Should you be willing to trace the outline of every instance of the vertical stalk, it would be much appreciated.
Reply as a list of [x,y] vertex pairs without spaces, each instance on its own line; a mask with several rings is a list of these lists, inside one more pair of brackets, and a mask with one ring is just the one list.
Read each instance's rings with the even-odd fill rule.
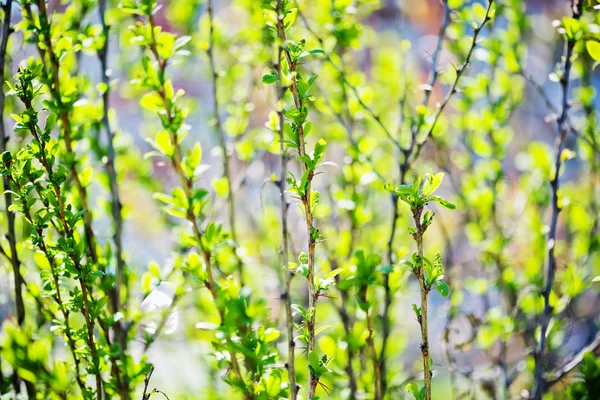
[[[235,202],[230,170],[230,157],[228,152],[225,133],[223,129],[220,114],[220,109],[218,99],[218,89],[217,85],[218,79],[218,74],[216,68],[214,53],[214,19],[213,0],[207,0],[207,12],[209,19],[209,30],[208,47],[206,51],[209,59],[210,72],[212,81],[213,109],[217,136],[223,157],[223,177],[226,178],[228,185],[228,192],[227,197],[229,212],[229,223],[231,232],[231,236],[237,247],[238,243],[237,238]],[[236,258],[241,285],[243,285],[243,273],[244,265],[242,260],[234,247],[234,254]]]
[[[165,77],[168,60],[161,57],[158,48],[157,40],[154,32],[156,26],[153,15],[152,8],[146,16],[151,33],[152,42],[146,46],[153,56],[158,66],[159,87],[153,90],[161,97],[164,108],[163,126],[167,131],[174,149],[173,153],[169,158],[172,167],[177,175],[189,206],[186,212],[186,218],[192,228],[193,235],[199,248],[205,265],[207,277],[204,284],[211,294],[220,317],[222,323],[225,319],[226,305],[220,304],[217,282],[214,277],[211,260],[211,250],[204,245],[204,238],[196,215],[194,211],[193,200],[194,180],[186,175],[182,167],[183,159],[178,134],[178,130],[173,128],[175,116],[174,116],[167,96],[166,81]],[[245,382],[236,354],[233,350],[229,350],[231,366],[231,372],[235,375],[233,379],[242,392],[245,400],[250,400],[254,397]],[[227,344],[232,347],[231,339],[226,337]]]
[[[532,397],[533,400],[541,400],[544,393],[544,366],[546,353],[548,325],[553,311],[550,302],[550,298],[556,270],[555,246],[558,218],[561,209],[558,197],[560,172],[563,162],[562,154],[565,144],[565,138],[568,131],[568,111],[570,107],[569,100],[569,83],[572,64],[573,50],[576,43],[575,38],[567,38],[565,45],[564,58],[560,83],[562,91],[562,101],[561,112],[557,120],[557,133],[554,175],[550,181],[552,196],[551,204],[552,210],[550,227],[547,237],[548,254],[545,275],[545,285],[542,293],[544,304],[540,325],[540,337],[539,347],[535,355],[535,380]],[[571,0],[572,15],[573,19],[580,19],[582,12],[582,5],[580,0]]]
[[[71,132],[72,128],[68,110],[63,103],[61,95],[60,73],[60,64],[58,58],[53,50],[51,32],[45,1],[39,0],[37,4],[39,11],[39,18],[40,32],[44,44],[41,48],[38,42],[38,48],[42,60],[49,68],[45,69],[47,84],[51,95],[59,110],[58,114],[62,124],[61,128],[63,135],[65,146],[68,153],[75,153],[73,147]],[[87,253],[95,265],[98,263],[98,257],[96,249],[96,242],[94,232],[92,226],[92,219],[90,210],[88,206],[88,199],[87,190],[82,184],[78,173],[76,161],[68,163],[68,167],[78,192],[81,208],[88,211],[83,216]],[[26,0],[22,0],[22,4],[30,20],[35,21],[30,2]],[[46,54],[49,60],[49,65],[46,64],[45,59]]]
[[[312,189],[312,180],[314,176],[314,172],[309,172],[307,180],[307,188],[301,200],[304,208],[306,230],[307,232],[308,264],[308,272],[306,277],[308,284],[309,310],[313,310],[312,311],[307,322],[307,327],[309,335],[308,342],[308,354],[312,353],[315,348],[316,303],[318,299],[318,294],[315,289],[314,283],[315,269],[315,250],[316,240],[313,234],[314,229],[313,220],[313,216],[310,204]],[[293,96],[295,107],[302,110],[303,102],[299,94],[297,83],[297,64],[293,60],[288,50],[284,47],[283,52],[290,70],[292,79],[292,83],[289,88]],[[277,24],[279,40],[283,45],[286,41],[286,38],[283,15],[284,10],[280,10]],[[314,397],[319,380],[309,368],[309,380],[308,399]],[[299,144],[299,153],[300,157],[306,156],[305,140],[303,127],[299,124],[298,128]],[[304,171],[308,170],[308,164],[302,163]]]
[[[34,109],[32,103],[32,98],[27,95],[25,90],[23,94],[20,98],[26,108],[32,116],[29,121],[29,130],[32,136],[41,148],[41,157],[39,160],[47,174],[58,204],[56,214],[62,226],[62,235],[74,240],[74,232],[67,222],[65,211],[65,206],[60,186],[54,178],[54,171],[46,156],[46,143],[40,137],[38,133],[38,128],[35,122],[37,119],[37,113]],[[80,276],[78,280],[82,295],[82,315],[83,313],[87,334],[86,343],[90,350],[94,370],[94,374],[96,385],[96,395],[98,400],[102,400],[102,393],[103,382],[99,366],[99,361],[94,334],[95,321],[91,319],[90,308],[90,301],[93,301],[93,294],[84,277]],[[82,273],[82,267],[79,259],[74,249],[67,256],[70,258],[78,272]],[[54,283],[58,292],[60,289],[58,276],[53,272]],[[23,88],[31,85],[31,81],[22,83]],[[54,257],[48,257],[48,261],[53,265]],[[32,226],[36,226],[31,217],[29,216],[29,220]],[[64,315],[68,325],[68,314]],[[32,89],[28,87],[29,93],[33,93]],[[14,179],[12,183],[18,184]],[[48,255],[47,251],[42,249]]]
[[[15,226],[15,215],[8,210],[13,201],[9,177],[5,175],[3,179],[5,214],[7,222],[7,226],[6,237],[8,241],[10,252],[9,261],[12,267],[14,284],[16,313],[18,326],[22,326],[25,320],[26,314],[22,291],[24,284],[21,274],[21,262],[19,258],[16,245],[17,241]],[[0,78],[4,79],[5,72],[8,41],[13,30],[10,25],[12,13],[12,1],[7,1],[2,7],[4,10],[4,19],[2,29],[2,37],[0,45]],[[7,146],[9,138],[5,130],[4,112],[5,108],[5,92],[0,93],[0,154],[8,150]],[[28,396],[31,398],[35,397],[35,387],[30,381],[25,381]],[[13,379],[16,394],[20,392],[18,373],[15,370]]]
[[[12,202],[11,188],[9,178],[5,175],[3,179],[5,206],[5,212],[8,226],[6,236],[9,242],[10,254],[10,261],[13,270],[15,290],[15,300],[17,320],[19,326],[23,324],[25,317],[25,309],[23,300],[21,275],[20,271],[21,263],[19,259],[16,247],[17,240],[15,230],[15,216],[8,209]],[[4,10],[4,19],[2,29],[2,39],[0,45],[0,77],[4,80],[8,40],[12,30],[10,25],[11,19],[11,2],[7,1],[2,7]],[[7,146],[9,138],[5,130],[4,112],[5,106],[5,92],[0,93],[0,153],[7,151]]]
[[381,373],[379,361],[377,355],[377,351],[375,347],[374,340],[374,332],[371,315],[370,315],[368,309],[366,312],[366,320],[367,324],[368,334],[366,341],[369,347],[371,355],[371,360],[373,365],[374,377],[374,390],[375,400],[382,400]]
[[[292,302],[291,295],[291,282],[293,274],[289,266],[288,226],[287,216],[288,204],[285,195],[286,187],[285,183],[286,179],[288,155],[287,155],[284,144],[284,122],[283,107],[285,91],[282,82],[282,70],[281,65],[283,61],[282,53],[283,51],[283,43],[277,38],[277,63],[275,67],[278,78],[276,90],[277,90],[277,102],[276,107],[278,119],[278,131],[281,157],[280,168],[281,169],[278,184],[280,196],[281,208],[281,234],[282,242],[281,246],[282,260],[284,266],[285,284],[285,291],[282,296],[285,309],[288,346],[288,355],[287,368],[289,380],[290,396],[290,400],[295,400],[297,396],[297,387],[295,373],[295,355],[294,324],[292,310],[291,306]],[[277,0],[276,13],[280,15],[282,11],[282,0]]]
[[[104,46],[99,50],[98,55],[101,66],[102,83],[106,86],[102,95],[103,107],[102,123],[106,134],[107,144],[107,153],[105,167],[108,176],[111,195],[111,208],[114,230],[115,257],[117,262],[115,287],[109,292],[113,314],[119,312],[124,306],[121,300],[121,291],[125,285],[125,293],[127,293],[127,281],[125,277],[126,267],[123,255],[123,245],[122,241],[123,229],[122,206],[120,198],[115,162],[116,157],[114,145],[114,133],[111,128],[108,116],[109,110],[109,96],[110,92],[108,70],[109,29],[105,19],[107,0],[99,0],[98,7],[99,17],[102,27],[104,39]],[[123,370],[127,371],[127,359],[126,355],[127,347],[126,332],[122,323],[119,321],[114,324],[115,337],[121,349],[120,358],[123,365]],[[126,373],[119,387],[119,392],[122,399],[129,399],[129,385]]]
[[413,217],[416,227],[416,231],[413,236],[417,246],[417,252],[419,259],[419,265],[417,269],[417,276],[419,283],[421,303],[421,314],[418,320],[421,330],[422,342],[420,346],[423,360],[424,381],[425,391],[425,400],[431,400],[431,381],[432,375],[431,370],[429,350],[428,325],[428,315],[427,302],[429,289],[425,282],[425,276],[423,254],[423,235],[426,228],[421,224],[422,206],[413,210]]

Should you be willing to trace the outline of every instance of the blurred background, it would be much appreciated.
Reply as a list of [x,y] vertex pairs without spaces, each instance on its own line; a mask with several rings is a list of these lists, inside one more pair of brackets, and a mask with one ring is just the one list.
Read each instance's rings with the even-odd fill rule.
[[[531,387],[533,355],[547,250],[546,236],[550,217],[550,176],[555,151],[556,115],[562,104],[556,74],[565,46],[557,21],[570,14],[569,2],[561,0],[497,0],[496,17],[483,31],[458,87],[406,179],[432,171],[447,174],[440,194],[458,206],[453,212],[433,205],[437,221],[425,237],[426,254],[442,253],[451,290],[449,298],[430,293],[430,337],[434,374],[434,398],[527,398]],[[438,0],[310,0],[298,2],[301,16],[287,38],[307,40],[307,48],[322,48],[326,54],[307,58],[302,67],[317,78],[309,111],[313,126],[308,143],[324,138],[329,143],[325,158],[332,163],[313,181],[322,201],[315,220],[327,241],[317,247],[317,268],[324,273],[340,266],[350,277],[354,260],[346,256],[359,249],[380,255],[394,268],[390,275],[390,331],[386,349],[390,398],[404,398],[406,381],[420,377],[420,332],[411,307],[419,298],[418,282],[396,262],[415,251],[408,229],[413,223],[408,207],[400,203],[396,223],[389,193],[383,190],[384,181],[399,183],[401,156],[374,117],[403,145],[409,144],[412,124],[420,114],[429,119],[446,97],[471,45],[474,24],[479,25],[488,2],[449,0],[451,11],[445,23],[445,5]],[[258,0],[214,0],[217,99],[230,157],[231,183],[223,181],[222,152],[215,129],[213,83],[206,53],[209,24],[203,0],[164,0],[155,20],[166,31],[192,36],[185,55],[168,69],[176,88],[184,88],[190,128],[185,147],[201,141],[207,171],[198,183],[209,190],[213,199],[209,219],[222,221],[229,230],[228,189],[234,192],[239,257],[244,259],[246,280],[257,295],[267,299],[271,321],[283,332],[286,326],[281,301],[280,221],[279,192],[271,177],[280,175],[277,137],[268,127],[276,101],[274,85],[262,84],[261,77],[272,69],[273,56]],[[550,332],[547,371],[556,371],[599,337],[599,285],[591,280],[600,273],[598,231],[598,158],[591,145],[598,137],[596,93],[600,80],[582,41],[577,46],[572,78],[570,124],[576,132],[568,134],[566,146],[576,154],[565,163],[561,178],[561,210],[556,247],[559,268],[553,294],[555,319]],[[156,132],[159,119],[139,107],[140,90],[129,83],[135,76],[140,50],[130,44],[129,21],[114,3],[106,15],[112,27],[109,60],[113,90],[110,95],[111,120],[117,129],[118,167],[126,220],[124,237],[128,263],[138,276],[139,286],[130,304],[144,311],[168,306],[178,282],[164,282],[147,274],[149,263],[167,275],[178,252],[177,239],[186,225],[163,214],[152,193],[172,189],[178,179],[161,159],[142,157],[152,148],[145,139]],[[214,363],[206,332],[196,324],[204,321],[209,294],[189,287],[163,334],[147,355],[155,367],[152,383],[175,399],[227,398]],[[333,288],[330,299],[318,302],[319,323],[333,325],[318,338],[319,349],[335,354],[333,394],[322,398],[347,398],[346,373],[348,334],[340,323],[343,295]],[[353,331],[360,345],[354,363],[360,388],[369,384],[368,357],[364,349],[364,318],[352,307]],[[292,197],[289,217],[291,261],[305,250],[306,235],[302,212]],[[14,308],[9,265],[0,264],[0,319],[10,318]],[[20,62],[37,53],[18,31],[10,41],[10,75],[15,73]],[[80,69],[92,83],[101,80],[97,56],[87,52],[83,44]],[[422,105],[441,28],[447,24],[437,63],[438,78],[424,109]],[[112,240],[111,220],[99,211],[94,222],[100,243]],[[376,293],[376,330],[382,329],[386,309],[383,279]],[[157,315],[147,315],[131,352],[142,357],[144,329],[155,329]],[[94,118],[99,98],[90,97],[76,106],[82,118]],[[92,209],[102,210],[107,203],[106,190],[99,184],[92,191]],[[293,302],[306,304],[305,280],[293,279]],[[572,377],[554,382],[550,398],[562,399]],[[585,15],[591,33],[598,32],[599,15]],[[51,1],[48,8],[60,13],[67,5]],[[13,23],[21,21],[19,4],[13,4]],[[299,375],[303,376],[306,362],[298,351]],[[285,363],[286,341],[280,340],[281,364]],[[81,141],[78,150],[85,158],[91,150]],[[83,21],[97,24],[96,14],[88,14]],[[26,272],[35,281],[36,269],[31,265]],[[290,170],[301,171],[297,161],[291,161]],[[388,246],[393,223],[396,233]]]

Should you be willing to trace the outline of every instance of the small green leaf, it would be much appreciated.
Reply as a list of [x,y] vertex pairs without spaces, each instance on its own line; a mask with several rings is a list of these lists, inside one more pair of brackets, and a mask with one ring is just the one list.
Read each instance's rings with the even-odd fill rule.
[[436,288],[439,293],[444,297],[448,297],[447,296],[449,292],[449,288],[448,286],[445,282],[441,281],[438,281],[436,285]]
[[408,383],[410,384],[406,385],[406,391],[410,393],[414,396],[415,399],[419,399],[420,397],[419,390],[418,386],[414,383]]
[[277,82],[278,80],[278,76],[274,73],[269,73],[271,74],[267,74],[263,75],[262,79],[262,83],[267,84],[272,84]]
[[434,201],[441,205],[442,206],[448,209],[456,209],[456,206],[453,204],[442,198],[438,196],[431,196],[426,199],[427,202],[431,201]]
[[600,43],[596,41],[590,40],[589,39],[586,43],[586,47],[589,54],[594,60],[599,61],[600,61]]

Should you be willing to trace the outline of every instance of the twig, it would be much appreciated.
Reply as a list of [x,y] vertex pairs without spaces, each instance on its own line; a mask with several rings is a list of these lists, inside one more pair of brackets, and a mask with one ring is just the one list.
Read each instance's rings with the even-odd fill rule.
[[[363,101],[357,88],[348,81],[345,71],[331,59],[331,56],[325,52],[325,58],[340,75],[343,82],[352,92],[361,106],[379,126],[394,146],[401,150],[402,148],[399,141],[394,137],[378,115]],[[300,8],[298,6],[298,14],[302,20],[306,28],[320,44],[322,46],[324,45],[324,41],[311,27]]]
[[[168,60],[161,57],[155,33],[154,10],[146,10],[147,21],[151,32],[151,42],[145,46],[151,52],[158,66],[159,88],[152,88],[162,101],[164,108],[164,114],[161,118],[162,123],[169,136],[173,149],[173,154],[168,157],[172,167],[177,175],[186,198],[188,207],[184,216],[191,226],[193,235],[204,261],[207,276],[204,284],[211,294],[220,317],[221,321],[225,321],[225,307],[220,304],[217,285],[211,260],[211,250],[206,246],[194,207],[193,195],[194,189],[194,179],[185,174],[182,165],[183,159],[178,134],[178,128],[174,128],[174,118],[173,105],[167,96],[167,82],[165,77]],[[231,361],[231,369],[246,400],[252,399],[252,395],[247,386],[237,359],[233,350],[229,350]],[[227,344],[231,344],[231,337],[226,337]]]
[[[112,202],[111,209],[114,228],[115,257],[117,262],[115,286],[109,291],[113,315],[120,311],[123,306],[121,299],[121,291],[124,285],[127,294],[127,282],[124,277],[126,267],[123,256],[123,245],[122,241],[123,229],[122,204],[120,198],[115,162],[116,157],[114,145],[115,134],[111,128],[108,116],[109,110],[109,103],[110,85],[108,73],[109,27],[106,23],[105,16],[107,0],[99,0],[98,6],[99,18],[101,22],[104,39],[104,45],[98,52],[98,56],[101,66],[102,83],[104,84],[104,90],[102,94],[103,108],[102,122],[107,138],[107,153],[105,167],[108,176]],[[122,321],[117,321],[114,325],[115,337],[121,349],[120,358],[124,371],[127,371],[127,358],[126,354],[127,348],[126,332]],[[129,385],[126,373],[125,378],[118,387],[122,399],[129,399]]]
[[230,163],[230,157],[228,152],[225,133],[222,126],[218,96],[218,74],[216,68],[214,53],[214,23],[213,0],[207,0],[206,6],[209,19],[209,27],[208,48],[205,50],[208,56],[212,83],[213,107],[215,125],[217,136],[223,159],[223,176],[227,181],[228,188],[227,197],[229,212],[229,223],[231,232],[231,236],[236,245],[233,252],[237,262],[240,281],[242,285],[244,280],[243,276],[244,264],[242,259],[236,251],[239,244],[237,239],[236,218],[234,191],[231,180]]
[[[568,129],[567,124],[568,111],[570,107],[569,100],[569,84],[573,52],[576,42],[574,38],[566,38],[563,71],[560,81],[562,92],[562,100],[561,113],[557,121],[557,133],[554,176],[550,180],[552,195],[552,213],[550,227],[547,237],[548,254],[545,275],[545,286],[543,291],[544,307],[541,318],[540,327],[540,342],[535,357],[535,381],[532,398],[534,400],[541,400],[544,393],[544,366],[546,351],[547,330],[552,311],[550,303],[550,296],[554,280],[557,264],[555,253],[558,216],[561,210],[558,197],[560,173],[563,162],[563,152],[566,134]],[[579,19],[582,13],[582,6],[579,0],[571,0],[573,19]]]
[[[416,148],[414,152],[411,150],[413,157],[411,163],[417,159],[424,145],[432,136],[434,130],[444,110],[455,93],[457,93],[457,88],[461,78],[468,67],[474,50],[477,45],[477,40],[481,31],[491,19],[490,13],[495,0],[489,0],[484,19],[474,30],[474,34],[470,48],[463,63],[456,69],[456,76],[453,83],[444,100],[438,107],[430,127],[425,138],[422,142],[416,144]],[[418,137],[418,133],[414,137]]]
[[[25,311],[22,293],[22,283],[20,279],[20,271],[21,263],[19,259],[16,247],[17,240],[15,230],[15,216],[9,209],[12,202],[11,188],[8,176],[3,176],[4,193],[5,203],[5,212],[8,226],[6,236],[9,242],[10,254],[9,260],[12,266],[14,276],[15,292],[15,299],[17,315],[17,320],[20,326],[24,322],[25,316]],[[0,76],[4,76],[5,72],[8,40],[14,29],[10,26],[11,18],[12,1],[8,1],[2,7],[4,10],[4,19],[2,29],[2,38],[0,46]],[[9,138],[5,130],[4,114],[5,106],[5,92],[0,93],[0,154],[8,150],[7,146]]]
[[[307,265],[308,269],[306,277],[308,285],[308,290],[309,304],[308,309],[311,310],[307,323],[308,335],[308,354],[312,353],[315,348],[316,304],[319,295],[315,288],[315,247],[317,242],[314,236],[314,225],[313,214],[311,209],[312,181],[315,175],[313,170],[308,175],[304,192],[301,199],[304,210],[307,235],[308,259]],[[289,68],[292,80],[289,90],[291,91],[296,109],[300,111],[303,107],[303,99],[300,97],[297,80],[297,62],[293,61],[288,48],[283,46],[287,41],[285,32],[284,19],[280,17],[277,24],[278,37],[281,42],[283,47],[283,53]],[[319,383],[319,377],[315,375],[311,369],[309,369],[308,380],[308,400],[312,399],[315,395],[316,389]],[[299,145],[298,151],[300,157],[306,157],[304,128],[300,123],[297,127]],[[309,167],[306,162],[302,162],[304,172],[308,171]],[[283,15],[284,11],[280,9],[280,15]]]
[[148,388],[150,381],[152,375],[154,371],[154,367],[152,364],[150,367],[150,371],[145,375],[144,382],[144,388],[142,398],[142,400],[149,400],[149,399],[152,394],[153,393],[148,393]]
[[[545,91],[543,86],[535,81],[532,76],[527,75],[523,72],[521,72],[521,76],[528,82],[533,86],[543,100],[547,108],[554,113],[557,114],[559,111],[555,105],[552,102],[547,92]],[[567,126],[569,131],[578,138],[585,142],[592,149],[596,156],[600,156],[600,150],[597,144],[593,143],[587,136],[577,130],[572,123],[571,118],[567,115],[565,122],[565,126]]]
[[[277,100],[278,132],[280,144],[280,151],[281,155],[280,164],[281,169],[278,183],[281,207],[281,253],[285,278],[285,291],[282,295],[284,302],[286,321],[288,348],[288,360],[286,364],[289,379],[290,399],[296,400],[297,396],[297,387],[295,373],[295,351],[296,345],[294,339],[294,326],[293,315],[291,305],[291,280],[294,275],[290,268],[289,262],[288,227],[287,212],[289,206],[285,195],[288,154],[286,152],[284,144],[284,118],[282,104],[286,90],[282,82],[283,42],[277,42],[277,63],[275,67],[278,78],[276,90],[277,90]],[[280,15],[282,11],[282,0],[277,0],[276,9],[277,14]],[[279,34],[280,27],[278,23],[278,36],[276,40],[280,41]]]
[[584,355],[588,352],[592,352],[600,348],[600,334],[598,334],[593,341],[582,349],[570,360],[557,370],[549,376],[545,377],[545,384],[548,389],[557,383],[574,369],[582,362]]

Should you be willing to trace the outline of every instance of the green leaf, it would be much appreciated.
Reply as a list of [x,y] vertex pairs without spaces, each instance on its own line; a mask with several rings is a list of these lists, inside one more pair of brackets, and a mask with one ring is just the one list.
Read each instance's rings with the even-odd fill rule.
[[154,92],[151,92],[146,94],[142,97],[140,101],[140,105],[146,110],[158,112],[164,110],[165,105],[162,99],[158,93]]
[[160,151],[163,154],[169,157],[173,155],[174,151],[174,147],[171,140],[170,134],[167,131],[163,130],[156,133],[155,139],[156,149]]
[[222,178],[216,179],[212,182],[213,187],[217,196],[222,197],[220,198],[225,198],[228,196],[229,192],[229,182],[227,178],[228,177],[223,176]]
[[431,196],[426,199],[426,202],[433,201],[437,202],[439,204],[444,207],[448,209],[456,209],[456,206],[453,204],[442,198],[438,196]]
[[278,77],[275,73],[269,73],[271,74],[267,74],[263,75],[262,79],[262,83],[267,84],[272,84],[277,82],[279,78]]
[[586,43],[586,47],[589,54],[594,60],[599,61],[600,61],[600,42],[599,42],[592,40],[588,40]]
[[420,399],[420,395],[418,386],[414,383],[408,383],[410,384],[406,385],[406,391],[410,393],[414,396],[415,399]]
[[436,174],[430,173],[432,174],[428,174],[426,183],[425,184],[422,191],[422,195],[427,196],[428,196],[435,192],[442,182],[443,181],[444,173],[440,173]]
[[436,285],[436,288],[439,293],[444,297],[448,297],[447,296],[449,292],[449,288],[448,286],[445,282],[441,281],[438,281]]

